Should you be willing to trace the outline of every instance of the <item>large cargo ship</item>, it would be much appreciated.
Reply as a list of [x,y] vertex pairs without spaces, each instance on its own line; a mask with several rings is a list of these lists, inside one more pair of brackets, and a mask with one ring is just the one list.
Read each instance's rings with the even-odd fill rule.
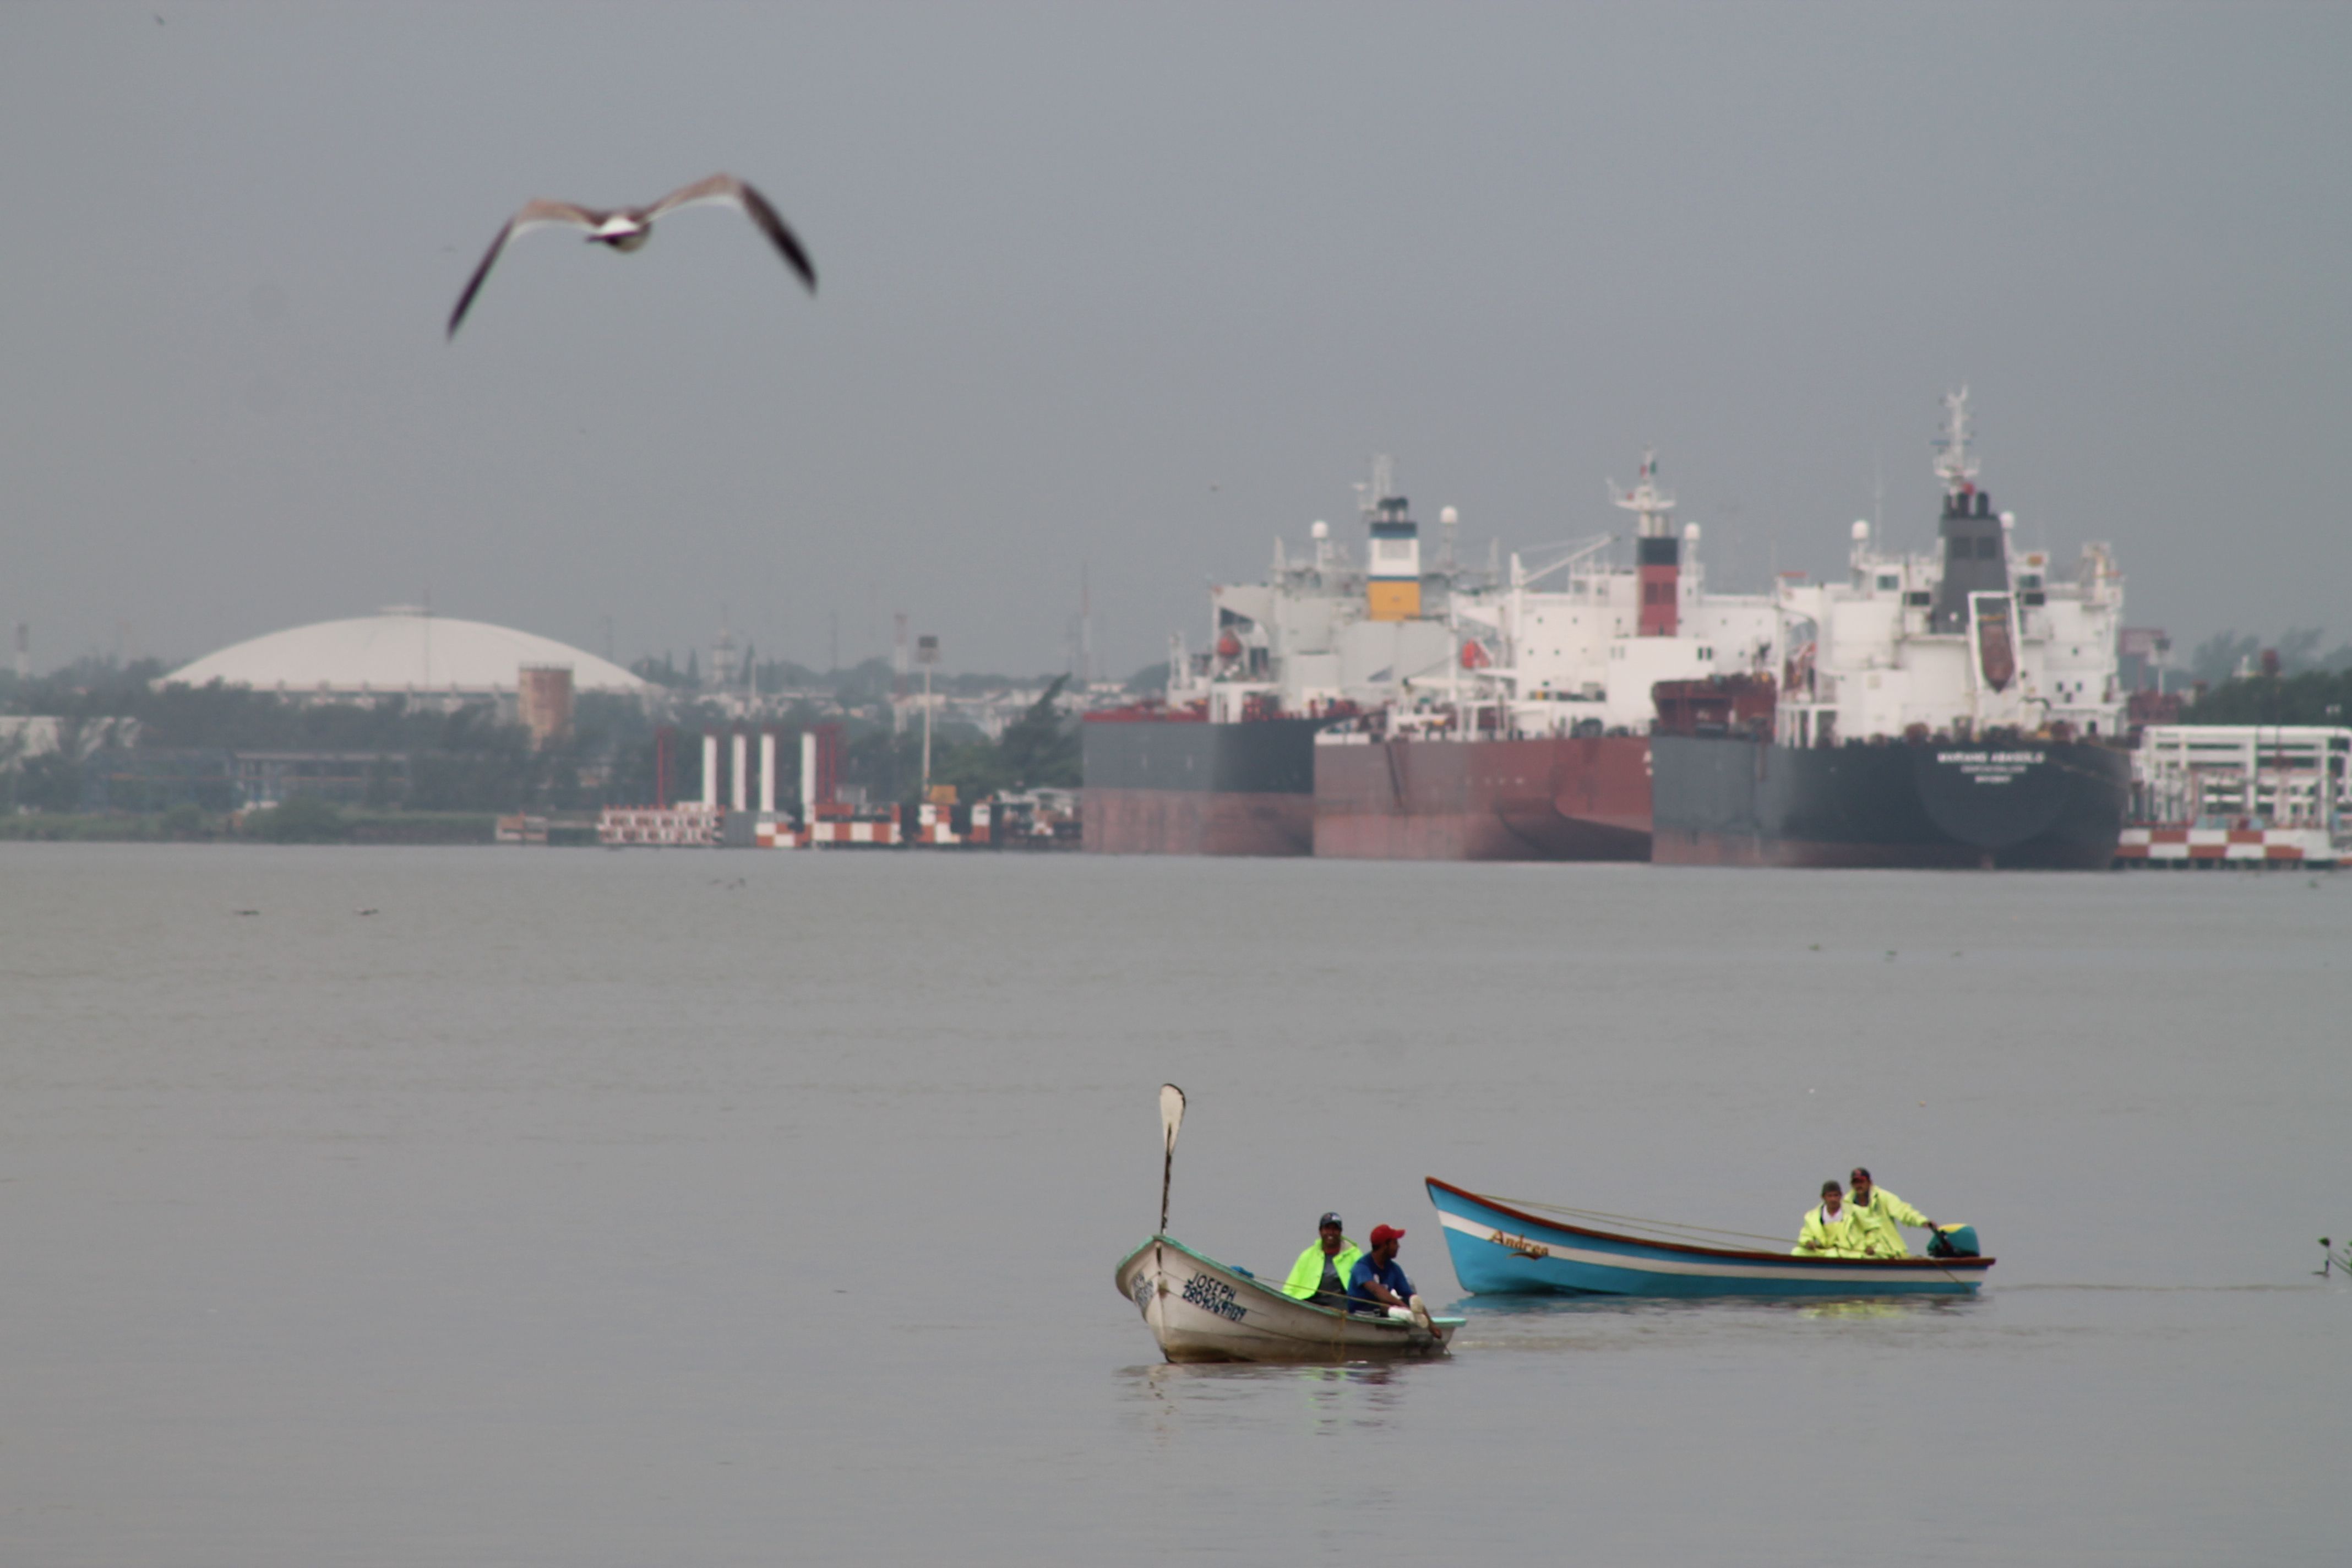
[[1657,682],[1750,671],[1769,663],[1773,612],[1769,597],[1708,593],[1694,524],[1676,531],[1654,453],[1644,455],[1636,486],[1610,489],[1614,505],[1637,516],[1632,564],[1611,559],[1613,536],[1604,534],[1561,547],[1532,563],[1514,554],[1507,571],[1448,597],[1445,665],[1408,682],[1381,706],[1327,727],[1316,744],[1314,841],[1318,856],[1383,858],[1641,860],[1651,855],[1651,691]]
[[1363,490],[1369,552],[1360,568],[1325,522],[1315,522],[1303,556],[1277,539],[1267,581],[1212,587],[1210,647],[1197,654],[1172,638],[1166,697],[1087,716],[1083,737],[1085,846],[1095,852],[1302,856],[1315,853],[1315,733],[1362,710],[1383,710],[1421,674],[1445,666],[1454,647],[1444,616],[1454,598],[1480,585],[1446,558],[1424,574],[1415,525],[1404,498],[1391,494],[1384,458]]
[[1103,851],[1455,859],[1646,859],[1650,851],[1649,734],[1654,683],[1763,669],[1771,658],[1772,600],[1706,591],[1696,524],[1676,531],[1653,455],[1645,454],[1637,484],[1611,497],[1639,520],[1631,563],[1611,558],[1616,537],[1606,533],[1471,571],[1455,559],[1456,513],[1446,508],[1435,560],[1424,563],[1419,527],[1381,459],[1362,494],[1368,557],[1360,569],[1320,521],[1303,556],[1278,541],[1266,583],[1212,588],[1212,647],[1193,655],[1176,640],[1166,699],[1093,717],[1086,729],[1087,846]]
[[2124,585],[2107,545],[2087,544],[2071,581],[2053,576],[2045,554],[2014,548],[2012,514],[1996,514],[1979,487],[1965,390],[1949,396],[1937,470],[1945,489],[1938,552],[1918,556],[1874,550],[1867,523],[1854,524],[1847,582],[1816,584],[1786,580],[1777,594],[1779,680],[1770,703],[1708,705],[1712,682],[1662,683],[1659,733],[1653,737],[1654,860],[1665,864],[2104,868],[2114,860],[2132,784],[2116,667]]

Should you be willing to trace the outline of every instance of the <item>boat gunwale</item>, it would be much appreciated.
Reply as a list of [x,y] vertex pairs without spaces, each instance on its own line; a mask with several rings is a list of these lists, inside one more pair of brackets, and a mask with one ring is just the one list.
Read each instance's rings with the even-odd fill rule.
[[1537,1227],[1629,1246],[1720,1259],[1737,1259],[1818,1268],[1850,1268],[1864,1266],[1892,1270],[1931,1270],[1948,1272],[1956,1268],[1977,1269],[1990,1268],[1997,1259],[1989,1256],[1968,1258],[1834,1258],[1706,1247],[1698,1245],[1655,1240],[1594,1229],[1541,1217],[1432,1176],[1423,1177],[1428,1188],[1440,1189]]

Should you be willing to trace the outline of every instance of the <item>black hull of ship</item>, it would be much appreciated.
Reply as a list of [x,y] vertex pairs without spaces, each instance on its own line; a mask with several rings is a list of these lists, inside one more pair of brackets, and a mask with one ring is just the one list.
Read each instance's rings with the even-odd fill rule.
[[1308,856],[1314,851],[1314,738],[1320,723],[1306,719],[1274,719],[1225,724],[1182,721],[1090,721],[1083,726],[1083,841],[1086,850],[1101,853],[1235,856]]
[[1797,749],[1747,739],[1654,736],[1654,861],[1659,864],[1798,867],[2102,869],[2111,867],[2128,804],[2129,754],[2094,742],[1906,743]]

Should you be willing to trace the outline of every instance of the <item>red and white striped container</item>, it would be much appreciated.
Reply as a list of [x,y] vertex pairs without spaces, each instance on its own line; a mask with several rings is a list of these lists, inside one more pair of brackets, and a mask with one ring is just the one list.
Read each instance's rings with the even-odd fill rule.
[[805,830],[807,842],[814,847],[895,847],[902,842],[899,826],[895,817],[882,820],[818,820]]
[[2335,866],[2341,853],[2324,827],[2206,827],[2148,825],[2125,827],[2116,852],[2118,866],[2183,867],[2217,863],[2231,866]]

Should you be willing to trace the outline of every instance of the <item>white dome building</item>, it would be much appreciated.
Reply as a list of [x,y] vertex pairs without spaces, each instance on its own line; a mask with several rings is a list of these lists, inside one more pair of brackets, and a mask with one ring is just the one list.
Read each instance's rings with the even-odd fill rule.
[[510,704],[517,699],[525,668],[569,668],[572,690],[646,698],[648,684],[608,660],[555,640],[494,625],[435,616],[416,607],[393,606],[368,616],[304,626],[256,637],[202,658],[163,677],[157,684],[204,686],[215,680],[310,701],[369,701],[395,696],[443,707],[491,699]]

